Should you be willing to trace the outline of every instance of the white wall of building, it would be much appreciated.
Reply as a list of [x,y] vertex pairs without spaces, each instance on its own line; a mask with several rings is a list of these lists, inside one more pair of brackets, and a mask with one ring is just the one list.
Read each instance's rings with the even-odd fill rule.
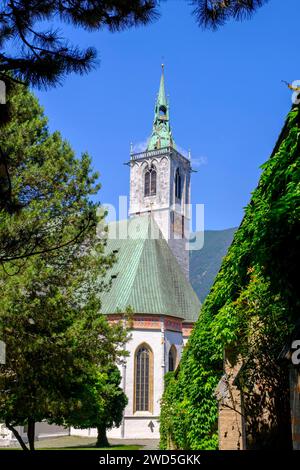
[[[127,344],[127,349],[130,354],[126,361],[126,366],[118,366],[122,375],[122,382],[126,396],[128,397],[128,403],[125,409],[123,422],[119,428],[114,428],[108,431],[108,437],[115,438],[136,439],[159,438],[159,426],[160,402],[164,389],[164,375],[168,370],[168,360],[169,350],[173,344],[176,348],[178,362],[182,354],[183,342],[182,333],[168,330],[164,331],[163,324],[164,320],[161,316],[161,329],[157,330],[137,329],[132,331],[132,338]],[[134,412],[134,361],[135,353],[139,346],[144,343],[149,345],[153,353],[153,412]],[[91,436],[97,436],[96,429],[88,430],[76,430],[72,429],[72,435]]]
[[[57,437],[66,436],[70,435],[70,428],[64,428],[64,427],[51,424],[51,425],[44,421],[36,423],[35,428],[35,440],[41,440],[47,438],[52,438]],[[13,446],[19,447],[19,444],[13,433],[5,427],[5,424],[0,424],[0,447]],[[26,431],[24,426],[16,426],[16,429],[26,444],[28,442],[27,435]]]
[[[172,345],[176,347],[178,363],[181,356],[183,345],[182,333],[163,329],[163,318],[161,318],[162,330],[133,330],[132,337],[126,348],[130,351],[130,355],[127,360],[127,364],[125,369],[121,367],[120,369],[123,374],[126,369],[126,383],[125,392],[129,400],[124,415],[124,421],[120,428],[110,430],[107,435],[112,438],[119,438],[123,437],[128,439],[145,438],[159,438],[159,426],[160,402],[164,389],[164,375],[168,370],[168,359],[169,351]],[[153,413],[147,412],[134,412],[134,356],[136,349],[143,343],[147,343],[151,348],[153,352],[154,378],[153,376]]]
[[[126,370],[125,389],[125,393],[128,399],[128,403],[125,409],[124,416],[124,421],[120,428],[109,431],[108,436],[112,438],[114,437],[135,438],[159,438],[159,427],[158,420],[160,412],[160,400],[163,392],[164,360],[164,349],[162,330],[137,329],[132,331],[132,337],[126,346],[130,354],[126,361],[126,367],[120,367],[122,376]],[[134,413],[134,363],[135,353],[139,346],[145,342],[152,349],[153,357],[153,413],[139,411]]]

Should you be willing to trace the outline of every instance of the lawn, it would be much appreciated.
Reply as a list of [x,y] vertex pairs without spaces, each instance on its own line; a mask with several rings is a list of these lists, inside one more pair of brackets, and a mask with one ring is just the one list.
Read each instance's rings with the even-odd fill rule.
[[[112,442],[109,447],[96,447],[96,439],[88,437],[66,436],[62,437],[47,439],[43,439],[35,443],[36,450],[107,450],[111,451],[118,450],[139,450],[143,448],[143,445],[139,445],[139,443],[125,442],[124,443],[118,442]],[[0,450],[21,450],[20,447],[9,447],[1,448],[0,446]]]
[[127,445],[123,445],[118,446],[114,446],[99,448],[94,446],[86,447],[79,446],[77,447],[72,446],[70,447],[46,448],[39,448],[36,450],[96,450],[94,451],[101,450],[107,450],[111,451],[116,450],[139,450],[143,447],[141,446],[137,446],[131,445],[125,446]]

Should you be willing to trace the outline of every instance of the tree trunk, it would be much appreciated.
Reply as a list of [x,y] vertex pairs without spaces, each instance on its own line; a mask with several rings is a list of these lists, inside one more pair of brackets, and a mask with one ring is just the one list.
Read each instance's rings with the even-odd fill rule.
[[96,447],[109,447],[109,443],[107,439],[106,432],[106,428],[104,427],[100,427],[98,426],[97,428],[98,434],[97,438]]
[[27,434],[28,438],[29,448],[31,451],[35,450],[34,446],[35,430],[35,423],[34,419],[30,418],[28,420],[28,427]]
[[5,422],[5,426],[11,431],[13,432],[13,433],[20,445],[23,450],[27,451],[29,450],[24,442],[22,438],[16,429],[7,422]]

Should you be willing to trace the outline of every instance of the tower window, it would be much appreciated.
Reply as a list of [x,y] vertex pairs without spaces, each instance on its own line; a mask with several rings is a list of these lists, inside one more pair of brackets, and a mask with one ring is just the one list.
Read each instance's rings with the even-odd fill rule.
[[176,199],[181,199],[182,189],[181,177],[178,167],[175,174],[175,195]]
[[150,177],[151,177],[150,180],[151,180],[150,191],[151,195],[155,195],[156,193],[156,178],[157,174],[155,170],[153,170],[152,172],[151,170]]
[[143,343],[137,350],[135,356],[135,411],[152,411],[152,386],[153,374],[152,370],[153,366],[153,361],[152,352],[149,346]]
[[144,190],[145,196],[149,196],[150,194],[150,172],[148,171],[146,171],[145,176],[145,192]]
[[145,172],[144,181],[144,195],[147,196],[152,196],[156,195],[157,181],[157,172],[153,164],[151,167]]
[[177,361],[177,354],[176,347],[173,345],[172,345],[169,351],[168,364],[168,371],[170,372],[175,370]]

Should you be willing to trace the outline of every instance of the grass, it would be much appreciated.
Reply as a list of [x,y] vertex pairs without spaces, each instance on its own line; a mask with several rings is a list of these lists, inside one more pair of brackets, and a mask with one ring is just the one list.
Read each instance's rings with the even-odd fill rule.
[[[112,442],[109,447],[96,447],[96,439],[89,437],[65,436],[61,437],[41,440],[35,443],[36,450],[103,450],[107,450],[111,451],[118,450],[129,450],[127,451],[135,450],[139,450],[144,447],[138,443],[127,443]],[[1,448],[0,446],[0,450],[21,450],[21,447],[9,447]]]
[[[35,451],[36,450],[96,450],[94,451],[105,450],[109,451],[118,450],[139,450],[143,447],[142,446],[128,445],[119,445],[121,446],[115,445],[117,446],[104,447],[100,447],[90,446],[86,447],[82,446],[58,447],[36,447]],[[5,450],[23,450],[19,447],[5,447],[1,448],[0,446],[0,451]]]
[[77,447],[72,446],[70,447],[46,448],[40,448],[36,450],[97,450],[110,450],[108,451],[117,450],[139,450],[143,447],[141,446],[137,446],[131,445],[125,446],[127,445],[119,445],[121,446],[117,446],[103,447],[104,448],[92,446],[88,447],[79,446]]

